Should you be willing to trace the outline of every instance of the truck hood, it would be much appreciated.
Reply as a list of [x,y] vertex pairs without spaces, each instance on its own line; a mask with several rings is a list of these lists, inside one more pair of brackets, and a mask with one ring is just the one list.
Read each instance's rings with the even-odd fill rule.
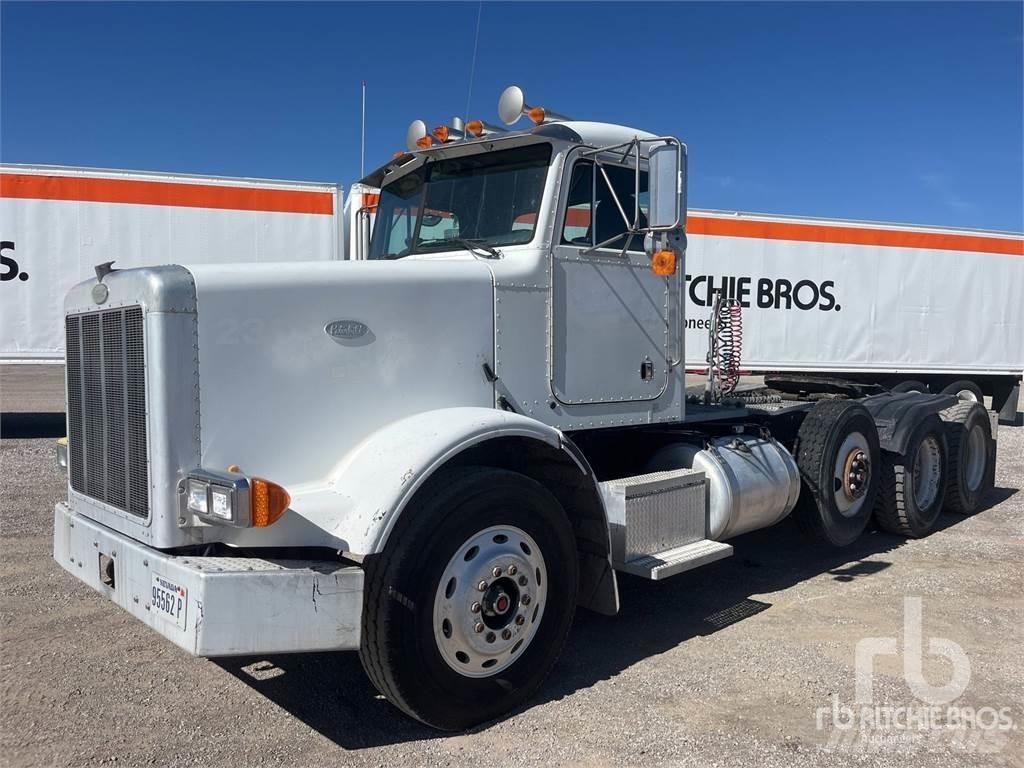
[[344,455],[379,428],[409,415],[448,406],[494,406],[494,389],[484,372],[484,364],[494,365],[493,277],[486,263],[467,260],[371,262],[329,262],[186,266],[196,282],[202,466],[217,470],[236,464],[247,474],[267,477],[288,487],[323,478]]

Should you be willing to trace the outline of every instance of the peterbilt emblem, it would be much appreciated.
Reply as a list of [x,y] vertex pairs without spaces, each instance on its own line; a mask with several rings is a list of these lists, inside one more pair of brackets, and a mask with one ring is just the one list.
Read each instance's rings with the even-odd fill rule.
[[368,333],[369,329],[367,325],[361,322],[354,320],[336,320],[326,324],[324,329],[325,333],[338,343],[363,337]]

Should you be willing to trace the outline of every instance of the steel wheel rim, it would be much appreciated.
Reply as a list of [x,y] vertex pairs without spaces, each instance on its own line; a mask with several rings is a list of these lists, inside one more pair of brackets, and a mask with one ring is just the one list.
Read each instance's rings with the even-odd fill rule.
[[[836,508],[843,517],[852,518],[859,513],[866,499],[866,491],[870,484],[872,468],[870,458],[870,447],[866,438],[861,432],[851,432],[845,439],[837,452],[833,475],[833,491]],[[856,474],[855,478],[851,476],[852,472]]]
[[941,451],[938,440],[934,435],[928,435],[919,445],[914,457],[912,490],[918,510],[928,509],[934,502],[938,494],[941,480]]
[[475,534],[459,547],[443,571],[435,596],[433,612],[433,633],[440,655],[451,668],[461,675],[475,678],[492,676],[506,669],[523,653],[537,633],[546,604],[547,570],[541,550],[529,534],[513,526],[502,525],[489,527]]
[[966,465],[965,480],[969,492],[975,492],[981,485],[983,478],[986,462],[986,451],[984,430],[979,425],[975,425],[968,433],[967,440],[965,461]]
[[963,401],[978,402],[977,396],[975,392],[969,389],[961,389],[956,394],[958,398]]

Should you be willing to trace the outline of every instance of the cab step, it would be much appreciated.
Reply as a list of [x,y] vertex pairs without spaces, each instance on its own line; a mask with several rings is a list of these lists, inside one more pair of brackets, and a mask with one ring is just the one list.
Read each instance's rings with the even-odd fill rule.
[[617,570],[652,580],[660,580],[732,555],[734,549],[730,544],[703,539],[663,552],[639,557],[615,566]]
[[601,490],[610,523],[613,567],[618,570],[653,580],[663,579],[732,554],[733,547],[708,539],[706,480],[703,471],[690,469],[674,469],[601,482]]

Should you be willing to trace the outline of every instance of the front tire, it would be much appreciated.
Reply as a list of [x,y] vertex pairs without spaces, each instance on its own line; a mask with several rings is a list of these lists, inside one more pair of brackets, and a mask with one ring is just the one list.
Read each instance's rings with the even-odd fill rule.
[[368,676],[381,693],[404,712],[430,726],[444,730],[460,730],[499,717],[530,698],[546,677],[563,647],[573,618],[578,581],[578,569],[573,530],[562,507],[551,493],[534,480],[514,472],[492,468],[472,467],[453,470],[431,480],[404,511],[382,555],[368,559],[360,656]]

